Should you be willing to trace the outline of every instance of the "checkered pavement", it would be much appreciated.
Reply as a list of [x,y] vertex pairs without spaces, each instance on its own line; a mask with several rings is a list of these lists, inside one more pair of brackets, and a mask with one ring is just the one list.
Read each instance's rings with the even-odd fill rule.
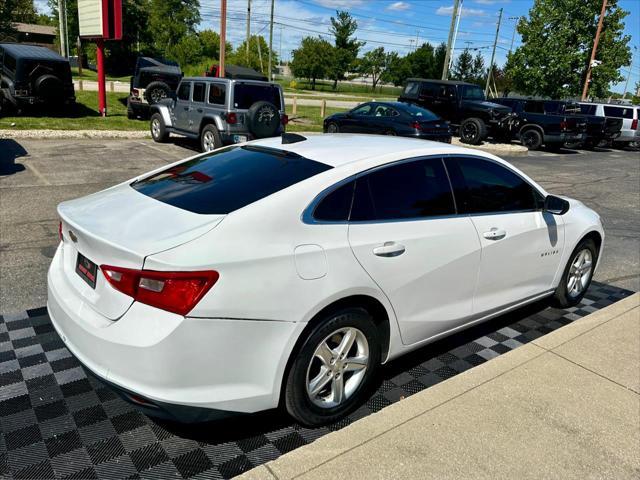
[[193,425],[181,425],[157,421],[145,416],[120,398],[84,369],[71,355],[55,332],[44,308],[0,317],[0,478],[92,479],[175,478],[204,479],[230,478],[268,461],[395,402],[502,354],[625,297],[632,292],[594,282],[580,306],[564,310],[548,308],[538,303],[503,316],[412,353],[384,367],[379,388],[364,405],[346,419],[328,427],[311,429],[300,426],[279,412],[269,412],[212,423]]

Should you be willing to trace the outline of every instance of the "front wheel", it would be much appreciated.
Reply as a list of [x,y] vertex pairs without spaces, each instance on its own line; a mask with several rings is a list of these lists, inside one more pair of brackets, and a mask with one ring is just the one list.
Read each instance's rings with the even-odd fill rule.
[[166,142],[170,134],[166,131],[166,127],[163,121],[161,114],[155,113],[151,116],[150,123],[150,129],[152,137],[155,142],[162,143]]
[[552,302],[555,306],[562,308],[572,307],[580,303],[590,285],[593,273],[598,257],[598,252],[595,243],[592,239],[583,239],[574,250],[571,255],[569,263],[566,266],[559,284],[554,294]]
[[460,138],[461,142],[473,145],[479,145],[487,136],[487,127],[484,121],[479,118],[468,118],[463,121],[460,126]]
[[317,426],[333,422],[343,417],[364,401],[380,364],[381,350],[378,331],[369,313],[362,308],[347,308],[329,315],[311,332],[293,362],[286,380],[285,405],[288,413],[301,423],[308,426]]

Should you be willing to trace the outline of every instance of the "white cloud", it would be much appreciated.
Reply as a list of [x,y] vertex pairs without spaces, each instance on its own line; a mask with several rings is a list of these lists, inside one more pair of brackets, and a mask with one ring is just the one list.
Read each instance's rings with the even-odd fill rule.
[[364,4],[363,0],[315,0],[315,3],[325,7],[336,8],[346,8]]
[[406,10],[410,8],[410,5],[407,3],[402,1],[398,1],[393,3],[386,8],[387,10],[402,11]]
[[[462,16],[486,16],[487,14],[485,10],[462,7]],[[453,11],[453,6],[446,7],[442,6],[436,10],[436,14],[442,16],[451,16]]]

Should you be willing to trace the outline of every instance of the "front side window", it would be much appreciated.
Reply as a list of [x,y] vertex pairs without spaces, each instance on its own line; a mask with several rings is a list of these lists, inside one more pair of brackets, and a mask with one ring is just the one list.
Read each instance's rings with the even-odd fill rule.
[[208,100],[210,104],[219,105],[224,105],[225,103],[226,89],[226,85],[222,84],[211,83],[209,87],[209,98]]
[[471,214],[536,210],[541,207],[542,195],[517,174],[497,163],[479,158],[473,157],[461,157],[459,158],[447,158],[446,163],[454,189],[458,212]]
[[480,100],[485,100],[484,90],[478,86],[474,85],[466,85],[462,87],[462,97],[467,99]]
[[180,84],[177,94],[177,97],[179,100],[188,101],[190,96],[191,84],[190,82],[185,82]]
[[196,82],[193,87],[193,102],[204,102],[205,96],[205,85],[204,83]]
[[392,165],[361,176],[356,180],[356,184],[350,221],[372,221],[414,219],[455,214],[455,208],[452,194],[446,172],[440,158],[429,158]]

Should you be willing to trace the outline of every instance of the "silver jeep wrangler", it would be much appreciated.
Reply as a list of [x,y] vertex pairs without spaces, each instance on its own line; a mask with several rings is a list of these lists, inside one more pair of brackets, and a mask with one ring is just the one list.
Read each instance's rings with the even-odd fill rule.
[[276,136],[282,134],[288,120],[285,111],[284,96],[280,85],[264,81],[250,80],[242,80],[214,77],[186,77],[181,80],[174,97],[165,99],[151,107],[150,127],[152,138],[157,142],[165,142],[172,133],[199,140],[202,151],[210,151],[228,144],[243,142],[254,139]]

